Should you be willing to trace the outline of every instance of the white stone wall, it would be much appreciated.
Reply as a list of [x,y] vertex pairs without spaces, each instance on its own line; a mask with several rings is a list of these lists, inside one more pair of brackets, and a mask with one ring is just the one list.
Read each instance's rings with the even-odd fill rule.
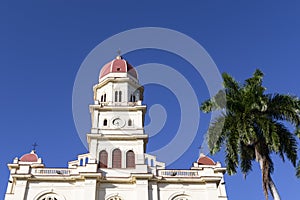
[[96,179],[87,179],[82,181],[29,181],[31,182],[23,181],[18,181],[17,186],[13,195],[6,195],[5,200],[40,200],[40,198],[47,194],[52,194],[59,198],[57,200],[81,200],[85,199],[94,200],[106,200],[112,197],[119,196],[123,200],[172,200],[177,198],[175,197],[183,197],[189,200],[199,199],[204,200],[226,200],[227,198],[218,194],[216,183],[172,183],[159,183],[145,179],[139,179],[134,182],[136,183],[115,183],[103,182],[97,183]]
[[[61,181],[18,181],[17,186],[13,194],[7,194],[5,200],[40,200],[43,195],[50,194],[56,194],[54,195],[60,198],[57,200],[82,199],[95,199],[92,194],[89,194],[85,192],[88,188],[87,186],[90,184],[88,181],[77,182],[69,181],[70,182]],[[94,191],[96,188],[96,181],[92,185]]]
[[[122,133],[129,130],[140,129],[144,128],[143,127],[142,120],[142,111],[131,111],[127,110],[129,111],[103,111],[99,113],[98,123],[96,124],[99,124],[95,126],[96,128],[101,129],[101,133],[106,134],[104,133],[108,134],[106,130],[114,129],[112,130],[120,130],[120,128],[122,128]],[[112,124],[114,118],[119,118],[124,121],[124,125],[122,127],[117,127]],[[129,119],[132,120],[132,124],[133,125],[129,126],[128,121]],[[107,124],[105,127],[103,123],[106,118],[107,122]],[[113,134],[113,132],[109,133],[112,134]],[[95,110],[95,114],[97,114]]]
[[[101,102],[101,96],[105,94],[106,94],[106,102],[110,104],[115,103],[117,104],[125,103],[130,102],[130,98],[131,94],[136,96],[136,101],[140,99],[140,93],[137,89],[141,86],[137,84],[133,84],[131,80],[127,79],[126,78],[126,82],[109,82],[98,88],[97,88],[95,96],[97,101]],[[117,102],[117,103],[115,101],[115,91],[121,91],[122,93],[122,98],[121,103]],[[97,86],[96,84],[95,88]]]
[[97,188],[98,199],[105,200],[112,196],[118,196],[125,200],[172,200],[178,197],[183,197],[189,200],[201,199],[202,200],[212,200],[227,199],[219,196],[216,189],[216,184],[194,183],[180,184],[182,183],[161,183],[153,182],[146,180],[139,180],[134,184],[130,184],[122,183],[118,184],[106,183],[100,183],[98,190]]
[[99,186],[98,190],[97,188],[98,199],[105,200],[109,198],[114,196],[118,196],[125,200],[135,200],[136,198],[136,189],[135,191],[136,185],[134,184],[120,184],[104,183],[100,183]]

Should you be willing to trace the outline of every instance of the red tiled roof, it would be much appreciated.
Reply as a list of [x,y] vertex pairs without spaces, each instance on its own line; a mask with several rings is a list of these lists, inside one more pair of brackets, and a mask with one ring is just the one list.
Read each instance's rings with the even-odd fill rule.
[[105,64],[101,70],[99,78],[101,78],[110,73],[119,73],[121,72],[128,73],[133,77],[137,79],[137,73],[135,69],[134,69],[132,65],[131,65],[125,60],[119,56],[117,58],[106,64]]
[[37,162],[38,161],[38,157],[34,152],[30,152],[32,153],[24,154],[20,159],[20,161],[25,162]]
[[207,156],[203,154],[201,154],[198,160],[198,164],[201,165],[216,165],[216,164],[212,159]]

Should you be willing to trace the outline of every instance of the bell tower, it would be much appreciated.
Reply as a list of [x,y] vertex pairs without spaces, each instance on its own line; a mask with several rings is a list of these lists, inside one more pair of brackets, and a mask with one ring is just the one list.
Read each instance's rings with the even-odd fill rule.
[[[144,158],[145,148],[148,137],[144,132],[144,118],[146,110],[146,106],[142,104],[143,94],[143,87],[139,84],[136,70],[125,60],[121,56],[117,56],[115,59],[103,66],[100,73],[99,79],[99,83],[93,87],[94,97],[94,104],[89,106],[91,115],[92,125],[91,132],[87,135],[87,139],[89,146],[89,150],[91,154],[99,163],[100,167],[105,168],[120,168],[137,167],[134,165],[144,165]],[[128,158],[128,154],[130,154],[130,164]]]

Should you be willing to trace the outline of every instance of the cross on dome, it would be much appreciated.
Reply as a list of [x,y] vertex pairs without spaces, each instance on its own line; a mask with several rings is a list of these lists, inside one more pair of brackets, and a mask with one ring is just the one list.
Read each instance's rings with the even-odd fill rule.
[[35,151],[37,146],[39,145],[35,142],[31,145],[33,146],[33,151]]
[[121,54],[121,49],[119,48],[117,52],[116,60],[117,59],[122,59]]

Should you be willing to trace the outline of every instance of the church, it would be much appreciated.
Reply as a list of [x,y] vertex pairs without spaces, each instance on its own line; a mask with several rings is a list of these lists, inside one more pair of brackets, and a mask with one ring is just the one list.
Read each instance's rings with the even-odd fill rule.
[[146,107],[142,102],[144,89],[139,83],[137,70],[120,56],[117,57],[102,67],[99,77],[99,82],[93,87],[94,103],[89,106],[91,117],[92,126],[90,131],[87,135],[88,153],[78,155],[77,160],[69,161],[67,168],[47,168],[34,150],[14,160],[8,164],[10,175],[4,200],[197,200],[227,200],[227,198],[223,176],[226,170],[221,164],[202,154],[192,164],[190,169],[166,169],[163,162],[156,160],[156,156],[147,154],[146,149],[148,137],[144,130],[144,123]]

